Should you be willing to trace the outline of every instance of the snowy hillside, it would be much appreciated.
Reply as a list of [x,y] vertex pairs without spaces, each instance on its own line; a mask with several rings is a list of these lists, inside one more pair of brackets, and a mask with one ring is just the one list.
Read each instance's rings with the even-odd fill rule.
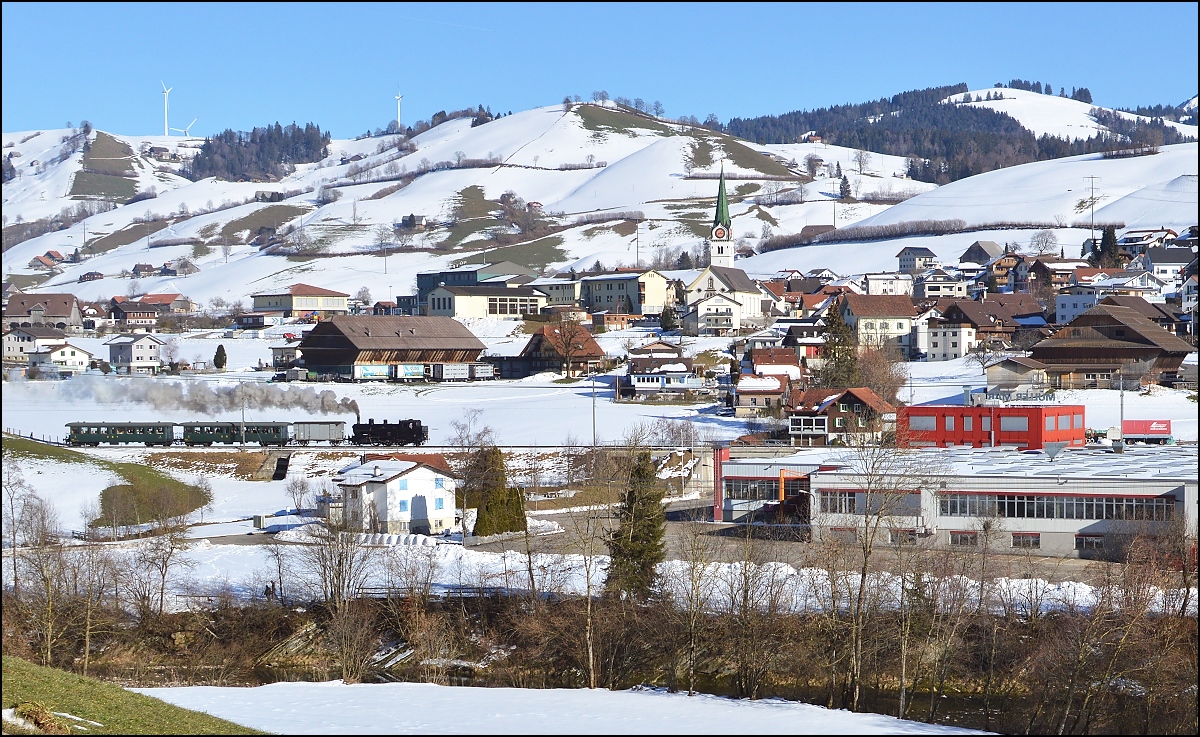
[[[1070,140],[1091,138],[1109,130],[1096,122],[1089,113],[1098,106],[1068,98],[1009,88],[988,88],[951,96],[945,102],[983,107],[1007,114],[1015,119],[1037,136],[1045,134]],[[1197,126],[1165,121],[1166,125],[1175,128],[1183,135],[1197,137]],[[1126,120],[1148,122],[1149,118],[1118,111],[1112,111]],[[984,95],[1002,93],[1003,100],[983,100]],[[969,103],[962,102],[969,95],[973,101]]]
[[[767,192],[786,195],[801,183],[782,161],[801,160],[809,151],[798,146],[768,147],[746,144],[719,133],[685,127],[618,109],[611,104],[545,107],[513,114],[473,128],[469,119],[454,119],[413,138],[416,150],[403,156],[395,148],[396,136],[332,142],[325,161],[301,165],[280,183],[189,181],[175,174],[200,142],[193,139],[92,134],[95,158],[97,136],[108,136],[109,166],[127,167],[124,176],[140,194],[153,186],[158,196],[92,216],[65,229],[25,241],[4,253],[5,275],[34,275],[28,261],[50,249],[69,254],[86,243],[84,263],[70,264],[36,288],[42,291],[72,291],[86,299],[103,299],[129,291],[180,291],[197,301],[242,299],[249,293],[302,280],[352,293],[366,285],[378,297],[410,292],[416,271],[442,267],[465,257],[488,258],[478,252],[491,233],[515,231],[492,215],[501,211],[500,196],[510,190],[528,202],[539,202],[552,234],[529,245],[505,249],[494,257],[558,268],[642,263],[699,247],[711,221],[718,171],[729,173],[734,233],[752,247],[768,226],[782,233],[833,222],[837,185],[822,173],[805,187],[803,205],[755,204]],[[67,130],[3,134],[4,147],[19,154],[19,178],[4,185],[5,224],[51,216],[79,203],[75,179],[85,175],[84,154],[59,156]],[[828,164],[841,163],[855,190],[863,194],[928,191],[934,186],[893,178],[903,161],[875,154],[861,177],[853,172],[848,149],[819,147]],[[261,252],[247,243],[262,224],[283,229],[301,227],[320,244],[320,257],[297,260]],[[433,227],[416,234],[405,253],[390,253],[385,266],[374,229],[415,213],[430,217]],[[202,270],[186,279],[146,278],[133,287],[118,275],[140,262],[161,263],[186,256]],[[641,211],[644,220],[574,225],[578,217],[599,211]],[[887,205],[836,206],[839,225],[884,211]],[[279,204],[252,201],[260,189],[290,194]],[[324,185],[342,193],[337,201],[318,204],[318,194]],[[459,160],[499,161],[473,169],[448,166]],[[168,148],[167,162],[149,157],[150,146]],[[105,279],[79,283],[80,274],[100,271]],[[400,188],[400,175],[429,170]],[[228,259],[220,249],[230,242]]]
[[[324,161],[300,165],[280,182],[187,181],[177,173],[202,142],[193,138],[92,133],[90,159],[64,141],[70,129],[5,133],[2,140],[20,175],[3,186],[5,226],[49,217],[98,198],[89,187],[115,186],[129,195],[154,191],[157,196],[100,213],[12,247],[2,255],[5,278],[40,281],[34,291],[71,291],[90,301],[133,292],[182,292],[198,302],[243,300],[251,293],[302,281],[353,294],[365,285],[377,299],[413,292],[415,274],[465,260],[515,260],[539,268],[574,268],[671,262],[683,250],[699,250],[713,214],[717,172],[728,173],[733,229],[740,246],[753,250],[764,236],[799,232],[808,225],[880,225],[907,221],[961,219],[970,227],[1002,222],[1030,222],[1030,229],[972,232],[951,236],[787,249],[738,261],[750,273],[770,274],[783,268],[826,266],[845,273],[896,268],[894,254],[905,245],[923,245],[952,261],[975,239],[1024,243],[1043,224],[1061,223],[1056,232],[1065,250],[1076,252],[1086,233],[1069,227],[1089,215],[1085,177],[1096,176],[1096,221],[1121,221],[1128,227],[1184,227],[1196,223],[1197,144],[1167,146],[1157,155],[1115,160],[1092,155],[1027,164],[963,179],[941,188],[903,178],[904,158],[872,153],[859,175],[853,149],[823,144],[757,145],[607,105],[550,106],[523,111],[472,128],[469,119],[454,119],[412,138],[413,152],[398,151],[396,136],[332,141]],[[1037,132],[1089,131],[1088,106],[1069,99],[1005,89],[1005,100],[977,104],[1000,106]],[[302,230],[314,245],[304,256],[284,256],[248,244],[262,226]],[[525,235],[503,218],[500,197],[509,190],[528,202],[541,203],[540,231]],[[391,226],[410,214],[424,214],[432,223],[402,249],[378,247],[378,226]],[[139,263],[159,264],[189,257],[201,270],[187,278],[148,277],[133,283],[120,275]],[[27,265],[49,249],[71,255],[77,248],[86,259],[46,278]],[[841,166],[855,199],[909,198],[894,206],[842,200],[829,170]],[[642,212],[641,221],[580,222],[580,217],[627,211]],[[804,184],[796,176],[811,153],[823,159],[815,179]],[[284,194],[283,202],[254,202],[261,189]],[[90,177],[97,168],[117,174],[98,184]],[[317,198],[324,187],[341,194],[339,199]],[[100,272],[105,278],[80,283],[87,272]],[[512,245],[495,248],[495,236]],[[152,158],[151,147],[167,149]]]
[[841,273],[896,269],[896,253],[906,246],[930,248],[946,263],[954,263],[975,240],[1014,242],[1026,248],[1032,235],[1048,223],[1068,257],[1078,255],[1089,230],[1069,226],[1089,222],[1089,176],[1096,176],[1096,223],[1123,222],[1127,228],[1169,227],[1179,231],[1197,222],[1198,143],[1165,146],[1157,155],[1105,160],[1099,153],[1031,163],[973,176],[913,197],[880,213],[858,220],[855,225],[886,225],[909,221],[961,219],[967,227],[1004,223],[1028,223],[1024,229],[986,229],[941,236],[923,236],[858,243],[839,243],[784,250],[756,256],[740,263],[747,272],[769,274],[784,268],[809,269],[824,265]]

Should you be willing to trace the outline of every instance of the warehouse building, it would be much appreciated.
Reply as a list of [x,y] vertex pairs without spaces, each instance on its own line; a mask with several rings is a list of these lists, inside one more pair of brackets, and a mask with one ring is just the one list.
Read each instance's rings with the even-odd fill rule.
[[973,447],[1013,446],[1020,449],[1041,450],[1049,443],[1064,443],[1073,447],[1085,446],[1085,405],[994,405],[975,406],[949,405],[921,405],[902,407],[898,413],[898,437],[903,444],[913,447],[949,447],[963,445]]
[[715,449],[714,519],[727,522],[780,519],[779,511],[815,539],[854,539],[883,508],[880,543],[923,542],[937,546],[968,549],[986,544],[991,548],[1058,556],[1097,557],[1111,552],[1134,534],[1158,534],[1181,522],[1193,539],[1197,530],[1197,453],[1189,447],[1138,445],[1119,453],[1099,446],[1064,450],[1059,455],[1005,448],[910,449],[902,462],[887,461],[866,473],[862,455],[854,450],[812,449],[786,457],[730,459],[730,447]]

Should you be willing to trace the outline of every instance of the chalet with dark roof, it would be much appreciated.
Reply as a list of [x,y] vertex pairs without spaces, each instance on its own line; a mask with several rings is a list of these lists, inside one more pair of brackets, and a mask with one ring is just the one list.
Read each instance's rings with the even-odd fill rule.
[[1034,345],[1030,357],[1046,365],[1049,381],[1057,388],[1107,388],[1115,386],[1117,380],[1173,383],[1184,358],[1195,349],[1191,344],[1168,332],[1133,308],[1115,305],[1097,305],[1077,317],[1050,337]]
[[836,441],[844,443],[851,439],[866,438],[878,439],[884,431],[894,426],[896,409],[871,389],[863,387],[846,388],[819,388],[793,394],[786,408],[789,424],[789,436],[793,446],[830,446]]
[[307,334],[298,347],[310,372],[322,375],[352,377],[355,365],[386,366],[390,367],[403,364],[449,363],[470,363],[478,360],[486,346],[465,327],[451,318],[423,316],[351,316],[339,315],[319,323]]
[[282,312],[286,318],[314,315],[325,317],[349,314],[348,294],[306,284],[297,283],[283,289],[252,294],[253,311]]

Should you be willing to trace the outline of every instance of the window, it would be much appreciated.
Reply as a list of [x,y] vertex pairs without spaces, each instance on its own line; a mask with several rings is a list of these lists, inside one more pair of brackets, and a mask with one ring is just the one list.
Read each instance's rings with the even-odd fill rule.
[[857,419],[856,423],[859,428],[865,428],[867,424],[866,419],[860,415]]
[[1074,414],[1074,420],[1073,427],[1076,429],[1080,429],[1084,427],[1083,420],[1083,414]]
[[991,416],[985,416],[981,418],[981,430],[985,432],[991,432]]
[[408,479],[398,479],[398,490],[408,490]]
[[435,477],[434,484],[435,488],[440,489],[444,488],[444,477]]
[[875,328],[874,327],[874,322],[873,321],[869,322],[865,322],[864,324],[864,328],[871,329]]
[[911,529],[904,530],[890,530],[890,540],[892,544],[913,544],[917,542],[917,538],[916,531]]
[[409,500],[400,500],[398,503],[398,508],[399,512],[405,513],[409,511]]
[[1104,546],[1103,541],[1103,536],[1093,535],[1075,535],[1075,550],[1102,550]]
[[901,322],[897,322],[896,325],[896,329],[899,330],[903,330],[905,325]]
[[843,412],[849,411],[849,407],[848,403],[843,402],[839,402],[838,407],[838,411]]
[[1027,432],[1029,428],[1028,425],[1028,417],[1020,416],[1002,416],[1000,419],[1000,432]]
[[845,426],[845,417],[836,417],[835,420],[834,427],[841,428]]
[[1055,428],[1055,416],[1047,416],[1045,419],[1045,431],[1053,431]]
[[855,492],[835,491],[822,491],[820,494],[820,511],[824,513],[829,513],[852,514],[856,513],[856,497]]
[[1040,549],[1040,533],[1012,533],[1011,545],[1013,548],[1034,549]]
[[951,347],[956,348],[958,347],[958,341],[954,341],[951,343]]
[[973,431],[973,416],[963,416],[963,431],[968,433]]
[[932,347],[936,348],[940,346],[939,345],[938,341],[933,341],[932,343]]
[[1043,496],[1010,494],[971,494],[949,493],[940,495],[939,503],[941,516],[996,516],[1010,518],[1023,518],[1101,520],[1108,519],[1129,520],[1168,521],[1173,519],[1176,501],[1173,496],[1145,497]]
[[936,417],[932,416],[909,415],[909,426],[910,430],[932,431],[936,430]]
[[954,546],[971,547],[977,546],[978,542],[978,534],[975,532],[951,532],[949,536],[950,545]]
[[955,420],[954,416],[945,416],[945,431],[953,431],[955,428]]
[[1058,417],[1058,430],[1067,430],[1071,428],[1071,417],[1068,415],[1063,415]]
[[435,499],[434,506],[435,510],[443,510],[445,503],[445,499],[440,497]]

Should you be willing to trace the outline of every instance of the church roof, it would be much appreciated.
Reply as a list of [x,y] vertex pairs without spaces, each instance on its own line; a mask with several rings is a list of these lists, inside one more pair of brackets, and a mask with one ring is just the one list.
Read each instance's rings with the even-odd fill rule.
[[722,225],[727,228],[731,228],[731,221],[723,171],[722,166],[717,202],[716,212],[712,226]]

